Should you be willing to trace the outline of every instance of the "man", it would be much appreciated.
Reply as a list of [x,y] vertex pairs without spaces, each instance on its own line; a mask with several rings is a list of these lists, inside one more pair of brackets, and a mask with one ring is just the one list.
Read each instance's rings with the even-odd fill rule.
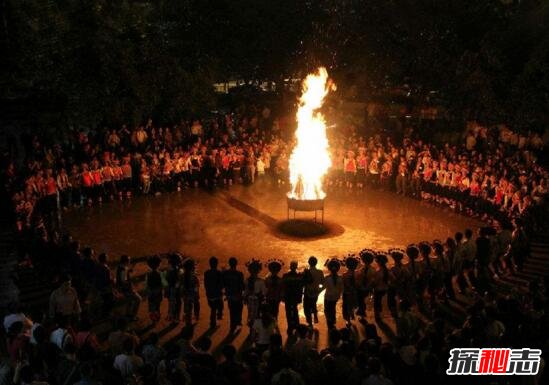
[[70,325],[68,317],[59,316],[57,322],[57,328],[51,333],[50,338],[50,342],[54,344],[58,347],[60,351],[64,351],[65,347],[69,344],[73,344],[73,337],[69,331]]
[[98,263],[96,269],[95,286],[101,298],[102,302],[102,315],[105,316],[109,315],[113,305],[114,299],[113,295],[112,280],[111,271],[107,263],[108,258],[106,253],[101,253],[98,258]]
[[317,306],[318,296],[324,289],[324,276],[322,270],[316,269],[317,261],[317,257],[311,256],[308,261],[309,268],[304,271],[304,282],[305,286],[304,291],[304,297],[303,304],[305,316],[308,324],[311,329],[313,321],[312,315],[314,318],[314,323],[318,323]]
[[133,339],[129,338],[124,341],[123,348],[123,353],[118,355],[115,357],[113,367],[118,370],[121,376],[125,379],[131,376],[138,374],[139,369],[144,366],[144,362],[139,356],[135,354],[134,350],[135,348]]
[[209,307],[210,307],[210,328],[216,328],[216,320],[221,320],[223,311],[223,301],[222,297],[223,287],[223,279],[222,272],[218,270],[218,260],[214,255],[209,261],[210,269],[204,273],[204,284]]
[[245,287],[244,284],[244,277],[243,273],[237,270],[237,259],[232,256],[229,260],[229,269],[223,273],[223,279],[225,294],[228,304],[230,315],[230,332],[233,333],[238,327],[242,326],[243,295]]
[[[465,236],[462,242],[461,252],[461,256],[463,261],[463,270],[464,270],[462,274],[466,274],[467,278],[468,278],[472,288],[474,291],[476,284],[476,278],[474,272],[474,266],[475,260],[477,256],[476,244],[473,240],[473,233],[471,229],[466,229],[464,234]],[[464,289],[460,286],[461,292]]]
[[299,324],[298,305],[302,302],[303,290],[303,279],[301,274],[297,272],[298,263],[295,261],[290,262],[290,271],[283,275],[283,299],[285,303],[285,307],[288,329],[288,336],[296,329]]
[[71,277],[67,274],[63,274],[60,279],[61,283],[60,287],[52,292],[49,303],[49,313],[51,318],[58,316],[77,318],[81,314],[81,309],[76,290],[71,286]]
[[324,310],[328,327],[330,330],[335,328],[336,322],[336,306],[339,299],[341,298],[343,290],[343,281],[338,272],[340,268],[340,262],[335,258],[333,258],[327,262],[327,266],[330,273],[325,278],[325,288],[326,290],[324,298]]
[[489,238],[488,239],[489,228],[485,227],[479,228],[479,235],[476,240],[475,244],[476,254],[476,259],[478,262],[478,279],[476,283],[480,285],[479,290],[483,293],[487,287],[489,275],[489,267],[491,252],[491,242]]

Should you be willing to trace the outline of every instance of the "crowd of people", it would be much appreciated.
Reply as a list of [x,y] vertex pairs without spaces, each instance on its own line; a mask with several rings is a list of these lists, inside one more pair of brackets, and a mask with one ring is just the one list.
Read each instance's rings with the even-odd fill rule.
[[[227,188],[235,183],[254,183],[256,177],[270,177],[277,183],[285,183],[292,141],[281,123],[267,109],[248,117],[230,114],[207,121],[184,122],[171,128],[155,126],[152,121],[132,129],[63,132],[61,137],[23,137],[26,157],[22,167],[9,158],[3,171],[3,184],[12,199],[22,257],[30,257],[31,264],[57,283],[46,312],[29,315],[14,303],[4,320],[8,355],[0,368],[2,383],[29,384],[188,384],[192,383],[263,384],[320,384],[344,381],[362,385],[389,384],[451,383],[453,379],[444,377],[449,351],[452,347],[524,347],[548,349],[546,281],[532,282],[526,292],[517,291],[502,297],[493,289],[495,281],[520,269],[528,252],[530,234],[545,227],[548,172],[537,161],[544,144],[538,134],[518,135],[503,129],[474,128],[466,133],[463,145],[436,146],[412,135],[367,137],[351,127],[332,134],[332,167],[325,181],[328,189],[347,189],[359,192],[366,187],[384,189],[445,205],[463,213],[478,216],[492,223],[475,234],[469,229],[443,241],[435,240],[384,251],[366,249],[343,258],[329,258],[323,270],[314,256],[302,272],[293,261],[284,274],[282,260],[246,261],[246,275],[234,256],[224,270],[212,256],[209,269],[199,276],[193,259],[176,254],[168,255],[168,269],[161,268],[160,256],[149,257],[144,293],[135,289],[131,258],[122,256],[113,272],[107,254],[98,254],[65,235],[59,238],[58,211],[124,199],[141,194],[157,194],[194,188]],[[208,300],[210,328],[215,328],[228,310],[230,334],[249,332],[250,347],[240,352],[231,343],[221,346],[221,362],[214,357],[210,339],[204,336],[195,341],[194,326],[201,316],[201,294]],[[172,324],[183,324],[176,341],[162,347],[155,332],[142,341],[130,328],[145,301],[152,325],[165,318]],[[94,334],[90,303],[98,302],[102,316],[112,316],[114,307],[121,303],[124,309],[106,342]],[[460,302],[456,290],[473,299],[460,326],[451,324],[440,305]],[[391,313],[396,325],[396,334],[392,340],[381,340],[377,330],[383,311]],[[318,322],[325,322],[329,333],[328,348],[318,351],[312,337]],[[284,347],[278,320],[283,303],[289,340]],[[360,340],[353,331],[359,324],[364,327],[366,338]],[[431,321],[426,324],[417,316],[418,310],[428,313]],[[324,320],[318,318],[319,295],[323,300]],[[339,305],[346,327],[337,329]],[[373,311],[376,323],[367,322],[367,310]],[[167,314],[161,314],[161,301],[168,301]],[[538,376],[519,381],[542,381],[543,369]],[[305,322],[298,315],[302,306]]]
[[[22,307],[13,303],[4,319],[8,355],[2,365],[3,383],[28,384],[219,384],[329,384],[337,379],[360,385],[395,384],[453,383],[444,376],[450,349],[454,347],[523,347],[548,349],[546,281],[531,282],[526,292],[517,291],[501,296],[488,282],[498,273],[503,275],[506,263],[490,265],[490,255],[523,252],[522,228],[518,225],[512,232],[504,229],[497,233],[483,227],[475,239],[470,229],[442,242],[437,240],[383,252],[366,249],[342,258],[329,258],[322,269],[315,256],[309,258],[307,267],[299,272],[297,262],[292,262],[284,273],[284,263],[279,259],[246,261],[244,273],[236,257],[229,258],[228,268],[220,269],[217,257],[210,257],[208,269],[199,277],[192,258],[174,254],[167,256],[167,267],[161,269],[161,257],[148,257],[144,291],[140,294],[134,285],[132,261],[123,255],[112,273],[105,254],[96,257],[92,248],[79,249],[78,243],[66,237],[59,243],[49,246],[51,261],[57,256],[56,267],[62,273],[50,298],[48,312],[27,316]],[[210,330],[215,330],[224,317],[228,317],[229,337],[248,332],[248,344],[239,351],[230,342],[219,346],[222,360],[218,362],[212,351],[212,342],[207,333],[195,340],[194,330],[202,315],[200,303],[207,303]],[[159,335],[154,331],[142,340],[130,327],[137,318],[140,302],[145,302],[152,326],[164,318],[173,326],[183,324],[175,340],[164,345],[159,343]],[[93,332],[91,316],[94,301],[99,304],[104,317],[112,317],[114,304],[119,303],[119,317],[105,342]],[[460,302],[457,291],[472,299],[465,312],[461,326],[450,322],[441,305]],[[393,338],[383,340],[377,331],[384,322],[382,313],[391,314],[397,328]],[[318,322],[326,322],[329,346],[319,351],[314,337]],[[538,375],[522,383],[543,384],[543,360]],[[284,332],[279,326],[281,304],[288,327]],[[508,377],[495,379],[496,383],[507,384]],[[165,314],[160,311],[162,301],[168,302]],[[339,316],[345,321],[345,327],[337,328]],[[373,313],[375,322],[368,322],[367,313]],[[322,313],[318,310],[319,298],[323,300]],[[355,331],[364,327],[365,338]],[[283,346],[282,331],[289,336]],[[299,315],[300,306],[305,316],[303,323]],[[426,323],[417,311],[428,315]]]
[[[14,159],[8,161],[4,171],[5,183],[15,206],[19,228],[30,227],[36,205],[51,218],[57,209],[96,204],[115,199],[127,199],[136,194],[154,194],[200,186],[210,188],[229,186],[235,183],[253,183],[256,177],[270,175],[280,184],[288,180],[288,160],[293,145],[291,137],[267,111],[248,119],[231,113],[203,123],[197,120],[170,127],[156,127],[151,121],[130,131],[125,125],[120,130],[72,131],[54,141],[35,136],[25,139],[26,163],[18,168]],[[540,226],[543,221],[535,207],[547,205],[549,172],[537,161],[544,147],[540,134],[518,135],[505,128],[488,128],[474,125],[465,136],[462,145],[436,146],[411,135],[402,137],[376,135],[362,136],[352,127],[330,134],[332,166],[325,180],[326,186],[361,189],[367,186],[392,190],[397,193],[446,205],[460,212],[504,223],[515,217],[526,218],[529,226]]]

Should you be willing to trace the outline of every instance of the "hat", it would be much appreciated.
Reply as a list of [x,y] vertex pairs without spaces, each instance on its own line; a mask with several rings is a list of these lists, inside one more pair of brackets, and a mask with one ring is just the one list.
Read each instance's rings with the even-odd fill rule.
[[350,253],[345,257],[343,261],[347,269],[354,270],[356,269],[360,262],[360,261],[355,255],[355,254]]
[[429,255],[431,252],[431,246],[428,242],[424,241],[422,241],[419,245],[419,250],[422,255]]
[[276,259],[271,259],[267,261],[267,269],[273,274],[280,272],[284,263],[282,260]]
[[364,249],[360,251],[359,255],[360,257],[363,262],[368,264],[373,262],[376,253],[374,250],[370,249]]
[[147,259],[147,264],[150,268],[154,270],[158,268],[160,266],[161,260],[159,256],[157,255],[153,255]]
[[388,260],[387,255],[383,252],[380,252],[376,253],[376,262],[383,265],[387,264]]
[[417,259],[419,255],[419,251],[418,246],[414,244],[411,244],[407,246],[406,250],[406,254],[409,258],[413,260]]
[[328,269],[328,270],[332,272],[336,271],[335,272],[339,271],[341,264],[337,257],[332,257],[326,261],[325,265]]
[[388,250],[389,254],[393,260],[398,261],[402,260],[404,256],[405,252],[403,249],[397,248],[392,248]]
[[432,244],[433,249],[437,252],[439,252],[443,251],[444,247],[442,242],[441,241],[437,239],[438,240],[434,240]]
[[255,259],[252,259],[246,263],[246,267],[247,267],[249,272],[252,273],[256,273],[256,274],[260,272],[262,268],[262,264],[259,260]]

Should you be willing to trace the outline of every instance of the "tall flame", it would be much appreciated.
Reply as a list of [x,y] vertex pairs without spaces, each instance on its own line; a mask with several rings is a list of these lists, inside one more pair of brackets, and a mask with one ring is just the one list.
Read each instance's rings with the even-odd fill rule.
[[318,110],[322,105],[325,97],[331,88],[335,88],[328,80],[328,74],[326,69],[321,66],[316,74],[309,74],[303,82],[303,92],[299,102],[299,106],[297,114],[297,128],[295,133],[297,142],[289,159],[290,182],[292,190],[288,193],[288,197],[301,200],[323,199],[326,195],[322,187],[322,180],[331,165],[331,161],[324,117]]

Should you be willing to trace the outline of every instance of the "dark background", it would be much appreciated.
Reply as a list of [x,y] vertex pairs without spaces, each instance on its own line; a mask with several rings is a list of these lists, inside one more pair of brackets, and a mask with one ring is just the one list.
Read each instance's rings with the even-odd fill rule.
[[240,79],[252,85],[269,80],[278,86],[274,97],[282,98],[281,86],[285,78],[299,78],[320,64],[327,66],[340,88],[339,97],[346,100],[363,101],[404,88],[408,97],[414,94],[421,103],[433,102],[432,95],[436,95],[436,103],[445,107],[452,118],[462,121],[474,119],[486,124],[506,123],[519,130],[543,129],[549,119],[549,2],[541,0],[276,0],[179,0],[175,1],[57,0],[0,0],[0,39],[1,43],[0,112],[4,120],[34,117],[42,124],[67,125],[135,124],[150,116],[161,123],[201,115],[219,106],[219,99],[213,91],[212,83]]

